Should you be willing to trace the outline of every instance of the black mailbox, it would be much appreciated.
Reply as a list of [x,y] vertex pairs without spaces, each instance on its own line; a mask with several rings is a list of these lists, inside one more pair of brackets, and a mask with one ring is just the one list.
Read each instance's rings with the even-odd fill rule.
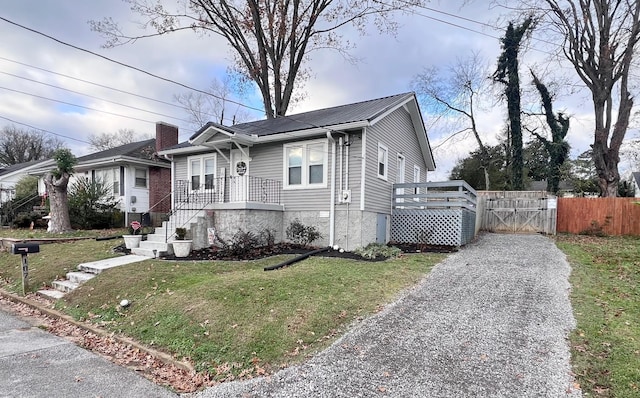
[[15,243],[17,244],[12,244],[11,249],[11,253],[14,254],[25,254],[38,253],[39,251],[39,244],[33,243]]

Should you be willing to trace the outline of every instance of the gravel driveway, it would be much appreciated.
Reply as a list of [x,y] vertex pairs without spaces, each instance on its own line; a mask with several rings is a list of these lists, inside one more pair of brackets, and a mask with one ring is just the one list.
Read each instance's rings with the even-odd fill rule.
[[196,397],[580,397],[582,392],[573,388],[566,337],[575,324],[568,296],[570,267],[564,256],[549,238],[538,235],[509,235],[483,234],[479,239],[437,265],[421,283],[383,311],[360,323],[329,348],[304,364],[285,369],[269,377],[223,384],[198,393]]

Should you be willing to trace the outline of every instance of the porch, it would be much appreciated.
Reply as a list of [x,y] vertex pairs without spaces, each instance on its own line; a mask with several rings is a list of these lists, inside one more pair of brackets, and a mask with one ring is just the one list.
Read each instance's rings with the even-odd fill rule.
[[[176,180],[173,201],[175,209],[194,210],[201,210],[211,208],[247,208],[247,203],[270,205],[281,207],[282,182],[264,178],[246,175],[242,176],[229,176],[207,179],[203,184],[196,180]],[[230,206],[215,206],[221,204],[234,204]]]

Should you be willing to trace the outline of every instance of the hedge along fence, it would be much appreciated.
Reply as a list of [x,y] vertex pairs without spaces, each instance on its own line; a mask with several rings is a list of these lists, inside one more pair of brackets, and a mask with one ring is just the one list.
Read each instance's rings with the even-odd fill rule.
[[588,233],[614,235],[640,235],[640,198],[559,198],[557,213],[557,233]]

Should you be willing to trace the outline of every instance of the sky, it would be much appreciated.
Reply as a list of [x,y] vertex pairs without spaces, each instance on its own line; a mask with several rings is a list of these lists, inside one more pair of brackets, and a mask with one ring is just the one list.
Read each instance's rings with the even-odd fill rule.
[[[182,143],[197,129],[187,122],[188,116],[175,100],[175,95],[189,93],[188,89],[58,42],[54,39],[191,87],[206,89],[214,78],[223,79],[231,58],[230,49],[219,36],[199,37],[189,30],[108,49],[102,48],[105,38],[90,29],[88,21],[111,17],[127,31],[136,32],[139,16],[130,11],[126,3],[116,0],[22,0],[18,1],[2,0],[0,17],[45,34],[51,39],[0,19],[0,127],[12,124],[20,128],[39,129],[58,136],[77,157],[90,153],[88,138],[93,134],[112,133],[122,129],[131,129],[142,139],[154,135],[156,121],[164,121],[178,126]],[[289,114],[373,99],[411,91],[411,80],[426,67],[434,66],[443,68],[474,52],[479,53],[494,68],[499,55],[502,32],[484,25],[494,23],[505,10],[490,6],[489,0],[475,0],[461,7],[462,1],[433,1],[414,13],[396,16],[400,26],[397,36],[380,35],[373,28],[363,37],[347,27],[342,33],[357,46],[351,54],[360,61],[354,64],[329,50],[312,53],[310,65],[313,74],[304,87],[305,99],[289,108]],[[423,117],[438,169],[427,177],[432,181],[446,180],[456,162],[478,146],[470,135],[451,137],[452,127],[440,123],[438,115],[429,114],[423,106]],[[555,108],[572,116],[571,128],[567,138],[572,147],[572,159],[585,150],[592,141],[593,118],[587,89],[569,91],[560,84]],[[496,144],[506,119],[506,104],[493,99],[478,113],[479,129],[487,144]],[[543,71],[543,76],[556,75],[563,79],[571,79],[572,71],[568,66],[548,62],[543,43],[532,41],[521,60],[521,65]],[[262,103],[257,91],[237,100],[251,108],[260,108]],[[250,109],[252,120],[265,117]],[[628,139],[639,137],[636,129],[627,134]]]

